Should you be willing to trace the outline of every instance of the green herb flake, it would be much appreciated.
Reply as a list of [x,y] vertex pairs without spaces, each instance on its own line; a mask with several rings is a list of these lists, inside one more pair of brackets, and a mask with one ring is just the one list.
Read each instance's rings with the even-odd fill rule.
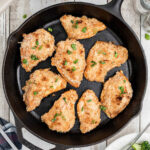
[[122,80],[124,81],[125,84],[126,82],[126,80]]
[[42,45],[37,49],[41,50],[43,46]]
[[91,63],[91,67],[94,67],[97,63],[95,61],[91,61],[92,65]]
[[101,105],[100,108],[103,112],[104,111],[106,110],[106,107]]
[[127,92],[124,92],[124,88],[125,87],[121,86],[119,87],[118,87],[121,92],[121,94],[125,94]]
[[76,44],[71,44],[71,48],[74,50],[76,50]]
[[90,98],[89,100],[87,100],[88,103],[92,101]]
[[56,83],[58,80],[58,78],[56,78],[55,81]]
[[37,47],[38,46],[34,46],[33,48],[32,46],[32,49],[36,49]]
[[61,116],[63,120],[66,120],[65,116],[63,115]]
[[83,112],[84,111],[84,107],[82,105],[81,111]]
[[100,64],[105,64],[105,61],[99,61]]
[[50,88],[54,88],[54,86],[50,86]]
[[116,59],[118,56],[118,54],[115,50],[114,55]]
[[146,40],[150,40],[150,35],[147,33],[145,33],[145,38]]
[[61,113],[58,114],[57,112],[54,116],[54,118],[50,121],[55,122],[56,121],[56,117],[59,116],[61,116],[63,114]]
[[67,52],[69,55],[73,53],[69,50],[67,50]]
[[54,118],[50,121],[55,122],[56,120],[56,118]]
[[72,19],[71,21],[72,25],[74,22]]
[[31,55],[31,59],[34,60],[40,60],[35,56],[37,55]]
[[85,33],[87,29],[87,27],[83,27],[85,28],[82,28],[82,32]]
[[65,59],[64,65],[66,66],[67,65],[67,61]]
[[23,64],[27,64],[28,63],[27,59],[23,59]]
[[78,26],[78,19],[76,22],[72,27],[76,28],[77,30]]
[[77,58],[76,60],[72,62],[75,64],[79,63],[78,62],[78,59]]
[[37,39],[36,42],[35,42],[37,46],[39,45],[39,41]]
[[33,94],[36,95],[39,93],[36,91],[34,91]]
[[94,120],[92,120],[92,124],[95,124],[97,122]]
[[24,14],[23,17],[24,19],[27,18],[27,14]]
[[106,53],[104,51],[100,50],[99,49],[98,54],[101,54],[106,55]]
[[63,97],[64,102],[67,103],[66,99],[67,98]]
[[54,31],[53,30],[53,29],[49,27],[48,30],[50,32]]
[[76,69],[74,65],[72,68],[72,72],[76,71]]

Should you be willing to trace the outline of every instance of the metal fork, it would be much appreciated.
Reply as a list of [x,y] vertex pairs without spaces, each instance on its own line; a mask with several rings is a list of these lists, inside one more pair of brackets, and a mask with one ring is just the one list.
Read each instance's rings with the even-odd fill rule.
[[127,148],[127,150],[131,150],[133,144],[137,142],[137,141],[143,134],[148,128],[150,126],[150,122],[143,130],[143,131],[139,133],[135,139],[130,143],[130,147]]
[[11,147],[13,150],[18,150],[18,149],[12,142],[7,135],[3,130],[1,124],[0,126],[0,132],[1,134],[5,139]]

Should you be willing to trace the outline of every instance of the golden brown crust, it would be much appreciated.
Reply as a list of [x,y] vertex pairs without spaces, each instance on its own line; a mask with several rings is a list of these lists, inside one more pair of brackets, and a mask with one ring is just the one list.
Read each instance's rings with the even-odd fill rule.
[[78,96],[75,90],[70,90],[62,94],[60,98],[56,101],[55,102],[51,109],[50,108],[49,112],[44,114],[41,118],[42,121],[46,123],[49,128],[49,129],[54,130],[58,132],[67,132],[72,129],[75,123],[75,106],[74,108],[75,103],[78,98]]
[[117,116],[118,114],[124,110],[129,103],[132,97],[132,95],[133,91],[130,83],[127,78],[123,73],[122,71],[118,72],[117,71],[116,75],[109,79],[104,85],[104,87],[101,94],[101,105],[105,107],[106,108],[105,112],[109,118],[113,118]]
[[116,67],[118,67],[122,64],[126,62],[128,58],[128,53],[127,49],[122,46],[114,45],[113,43],[109,42],[97,41],[93,47],[91,49],[87,58],[87,65],[84,74],[85,78],[90,81],[104,82],[105,77],[107,74],[107,72]]
[[101,22],[94,18],[88,18],[85,16],[79,17],[75,17],[71,15],[65,15],[61,17],[60,20],[62,24],[68,35],[68,38],[73,39],[84,39],[92,37],[98,32],[106,29],[106,26]]
[[77,105],[77,111],[80,122],[80,129],[82,133],[86,133],[92,130],[98,126],[101,120],[100,117],[100,103],[97,97],[93,91],[91,90],[86,90],[81,97]]
[[54,38],[50,33],[43,29],[39,29],[35,31],[35,32],[27,34],[23,34],[23,40],[21,44],[20,50],[21,56],[22,67],[28,72],[32,70],[32,68],[36,66],[39,62],[46,60],[50,55],[51,57],[55,49],[54,42],[55,42]]
[[67,83],[61,76],[54,73],[48,69],[40,69],[38,70],[37,70],[30,75],[30,78],[27,82],[26,80],[26,84],[23,88],[23,89],[25,92],[23,96],[23,100],[25,103],[27,107],[26,106],[27,111],[31,111],[35,109],[35,108],[39,106],[43,98],[48,96],[50,94],[60,90],[66,88]]
[[[79,42],[75,40],[71,40],[67,39],[66,41],[60,41],[57,45],[56,53],[55,55],[52,59],[52,66],[56,66],[57,68],[57,69],[64,78],[66,80],[73,86],[77,88],[78,87],[79,87],[81,82],[83,78],[83,75],[86,64],[85,59],[85,50],[82,44]],[[73,44],[74,46],[71,45]],[[75,45],[75,49],[74,47]]]

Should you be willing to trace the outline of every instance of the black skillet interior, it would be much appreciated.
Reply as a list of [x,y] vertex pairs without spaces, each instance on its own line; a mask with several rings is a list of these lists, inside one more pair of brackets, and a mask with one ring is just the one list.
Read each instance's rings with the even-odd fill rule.
[[[85,145],[95,143],[103,140],[113,134],[126,124],[133,116],[139,112],[144,91],[146,82],[146,68],[145,59],[143,55],[142,49],[138,42],[136,38],[126,25],[121,21],[117,18],[111,14],[97,6],[91,4],[79,3],[68,3],[66,4],[60,4],[46,9],[34,15],[23,25],[15,32],[12,35],[9,39],[7,52],[5,56],[4,63],[3,74],[4,88],[8,102],[18,118],[21,120],[25,127],[29,129],[33,133],[40,137],[49,142],[54,143],[69,145]],[[20,45],[18,42],[22,41],[22,34],[32,32],[39,28],[43,28],[47,29],[50,26],[53,30],[52,34],[55,37],[56,43],[67,38],[67,36],[63,28],[60,23],[59,18],[65,14],[71,14],[76,16],[80,16],[85,15],[89,17],[94,17],[102,21],[106,24],[107,28],[106,30],[98,33],[93,38],[82,40],[78,40],[83,44],[85,48],[86,58],[89,51],[96,41],[100,40],[103,41],[111,41],[118,45],[122,45],[126,47],[129,51],[129,58],[127,62],[120,67],[112,70],[106,75],[105,81],[116,73],[117,70],[123,70],[124,74],[129,78],[132,84],[134,92],[133,98],[130,104],[119,116],[112,120],[108,119],[102,111],[101,116],[102,122],[96,129],[91,132],[84,135],[80,133],[79,126],[79,122],[77,117],[74,128],[68,133],[64,134],[57,133],[48,129],[47,126],[40,121],[40,116],[49,110],[52,106],[55,100],[57,100],[62,93],[70,89],[76,89],[79,96],[79,98],[86,89],[92,89],[96,94],[99,98],[103,85],[102,83],[90,82],[84,78],[79,88],[75,88],[68,84],[66,89],[55,93],[55,97],[51,95],[44,99],[39,107],[35,110],[29,113],[27,113],[25,109],[25,105],[22,100],[22,96],[23,92],[21,88],[25,85],[25,81],[29,79],[29,75],[36,70],[42,68],[51,68],[52,71],[58,73],[57,69],[51,66],[51,56],[45,61],[42,62],[29,73],[26,73],[24,69],[21,66],[20,57],[20,53],[19,49]]]

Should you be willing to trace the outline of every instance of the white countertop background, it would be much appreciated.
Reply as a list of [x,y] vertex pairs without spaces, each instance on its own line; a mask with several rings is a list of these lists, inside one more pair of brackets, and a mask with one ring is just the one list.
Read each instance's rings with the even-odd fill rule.
[[[10,7],[5,10],[0,16],[0,65],[0,69],[2,69],[2,64],[8,36],[13,31],[25,21],[22,16],[26,13],[28,17],[30,16],[41,9],[51,5],[63,2],[74,1],[72,0],[14,0]],[[143,108],[141,112],[138,116],[128,123],[128,125],[118,133],[111,138],[99,144],[93,146],[82,148],[76,148],[70,150],[104,150],[106,147],[108,145],[116,139],[122,136],[130,133],[137,132],[141,131],[150,121],[150,93],[149,80],[148,82],[148,86],[144,100],[143,104]],[[132,0],[124,0],[123,4],[121,9],[123,17],[128,24],[130,25],[137,35],[141,42],[143,46],[147,59],[148,65],[148,69],[150,66],[150,40],[145,40],[145,32],[143,28],[142,27],[142,21],[144,17],[138,14],[137,15],[133,9]],[[13,123],[14,123],[13,115],[12,114],[11,110],[10,110],[5,98],[2,86],[2,80],[0,77],[0,117],[1,117]],[[47,150],[52,147],[52,145],[45,142],[32,135],[26,130],[24,129],[23,131],[25,138],[37,145],[45,150]],[[74,0],[77,1],[82,1],[91,3],[99,5],[102,4],[106,4],[108,0]],[[150,128],[146,131],[150,133]],[[27,148],[23,147],[23,150],[27,150]]]

